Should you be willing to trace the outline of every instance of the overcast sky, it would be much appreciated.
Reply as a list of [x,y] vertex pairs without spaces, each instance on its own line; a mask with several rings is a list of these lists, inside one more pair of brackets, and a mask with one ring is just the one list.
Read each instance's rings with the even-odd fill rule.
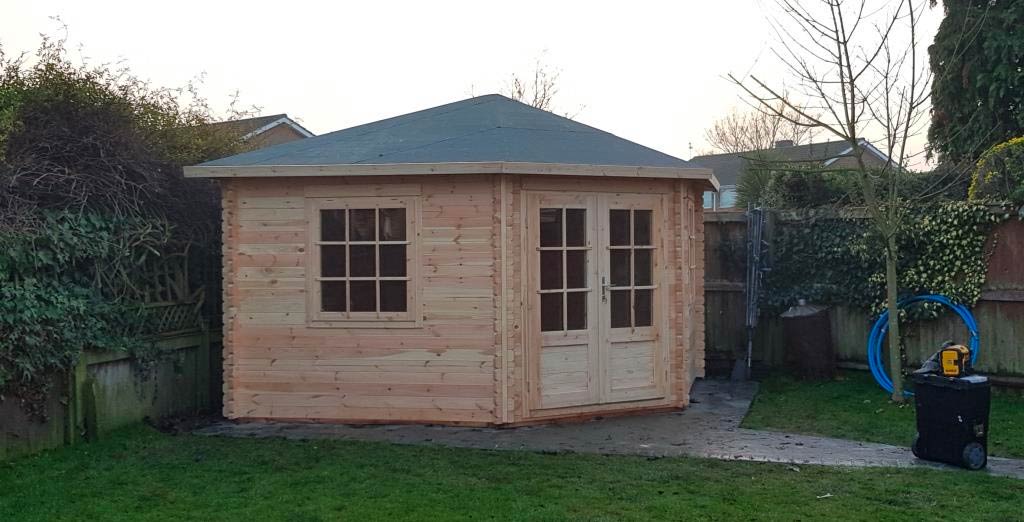
[[[511,74],[530,75],[538,58],[561,73],[555,111],[577,113],[577,120],[685,159],[707,148],[703,129],[735,107],[743,107],[739,91],[722,77],[728,73],[780,76],[769,49],[774,40],[765,19],[775,2],[755,0],[569,2],[552,0],[504,2],[468,1],[372,1],[347,2],[178,0],[171,2],[96,0],[0,0],[0,42],[8,53],[36,49],[40,33],[60,34],[60,26],[50,18],[58,15],[68,27],[69,47],[83,46],[83,54],[96,63],[122,60],[139,76],[164,86],[179,86],[203,74],[203,92],[218,109],[226,106],[231,92],[239,90],[243,102],[260,106],[263,114],[287,113],[318,134],[506,88]],[[922,49],[931,41],[941,17],[941,7],[925,12]]]

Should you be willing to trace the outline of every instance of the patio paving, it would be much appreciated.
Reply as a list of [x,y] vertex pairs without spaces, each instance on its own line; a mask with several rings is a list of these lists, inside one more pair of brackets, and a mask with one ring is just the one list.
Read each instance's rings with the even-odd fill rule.
[[[332,424],[222,421],[195,431],[202,435],[241,437],[279,437],[291,439],[339,439],[499,450],[523,450],[541,452],[569,452],[635,455],[658,457],[682,456],[809,465],[872,467],[925,467],[954,470],[959,468],[919,460],[906,448],[889,445],[813,436],[746,429],[739,427],[757,390],[757,383],[702,380],[695,384],[692,395],[693,403],[684,411],[602,419],[580,423],[514,428],[473,428],[426,425],[348,425]],[[1024,479],[1024,460],[989,457],[987,473]]]

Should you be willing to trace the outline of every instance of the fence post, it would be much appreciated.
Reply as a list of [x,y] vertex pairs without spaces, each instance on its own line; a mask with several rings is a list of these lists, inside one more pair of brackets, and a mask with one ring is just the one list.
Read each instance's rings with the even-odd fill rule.
[[211,367],[210,356],[210,334],[208,322],[203,321],[202,331],[199,344],[196,349],[196,412],[205,412],[209,410],[210,406]]
[[64,438],[66,445],[73,445],[79,441],[83,432],[85,387],[88,374],[87,370],[88,366],[87,353],[83,352],[79,357],[77,363],[68,373],[68,395],[67,414],[65,418],[66,429]]

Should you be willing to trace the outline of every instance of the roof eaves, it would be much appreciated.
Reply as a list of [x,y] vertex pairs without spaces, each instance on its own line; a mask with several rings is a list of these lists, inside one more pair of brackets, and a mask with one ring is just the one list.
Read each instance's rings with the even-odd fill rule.
[[314,137],[315,135],[287,116],[283,116],[248,133],[241,138],[243,141],[265,132],[279,125],[285,124],[293,128],[297,132],[307,138]]
[[246,178],[291,177],[360,176],[451,174],[522,174],[568,176],[649,178],[703,180],[714,190],[718,190],[720,184],[710,168],[698,167],[662,167],[515,162],[452,162],[446,163],[363,164],[321,165],[189,166],[184,169],[185,176],[195,178]]

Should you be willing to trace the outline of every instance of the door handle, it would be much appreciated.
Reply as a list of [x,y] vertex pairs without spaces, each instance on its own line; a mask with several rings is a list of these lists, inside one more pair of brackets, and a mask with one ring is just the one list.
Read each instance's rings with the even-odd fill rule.
[[602,302],[607,303],[607,290],[610,285],[606,283],[606,277],[602,275],[601,280],[601,298]]

